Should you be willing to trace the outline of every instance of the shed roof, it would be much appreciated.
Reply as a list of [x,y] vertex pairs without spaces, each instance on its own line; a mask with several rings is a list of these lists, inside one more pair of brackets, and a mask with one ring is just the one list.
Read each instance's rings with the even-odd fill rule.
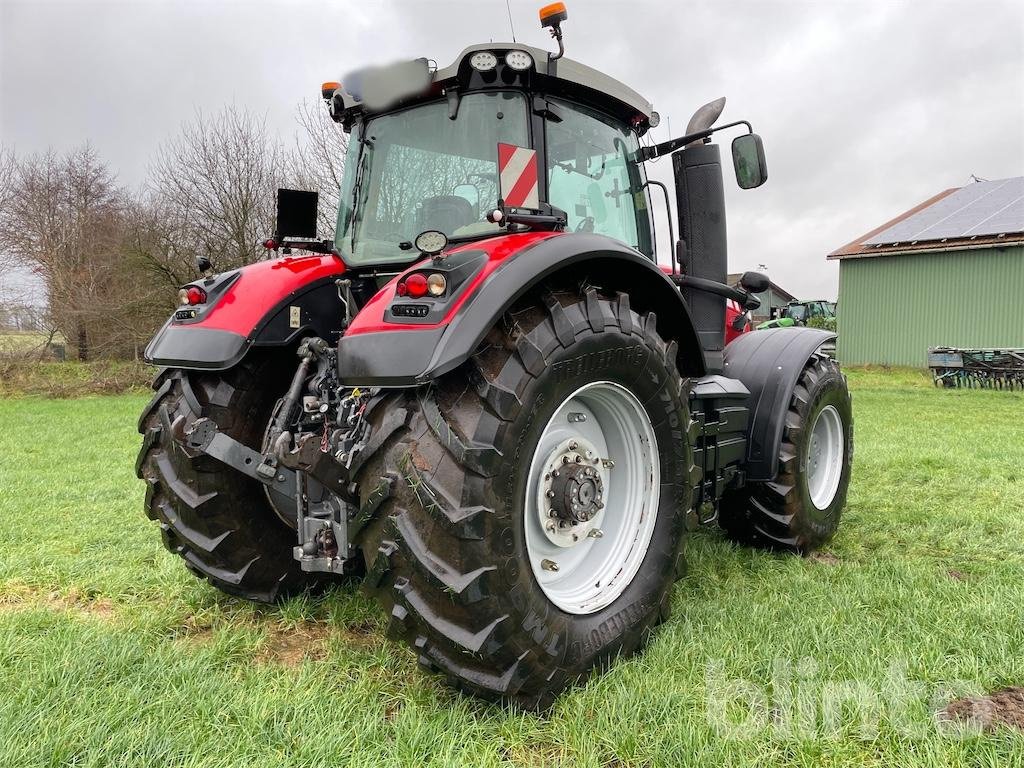
[[828,259],[861,258],[911,252],[958,250],[1024,243],[1024,176],[993,181],[979,181],[960,188],[947,189],[829,254]]

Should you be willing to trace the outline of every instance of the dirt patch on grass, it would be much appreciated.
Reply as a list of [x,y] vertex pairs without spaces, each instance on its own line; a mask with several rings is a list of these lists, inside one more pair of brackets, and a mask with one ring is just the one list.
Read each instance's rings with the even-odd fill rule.
[[[345,627],[337,627],[328,622],[306,621],[297,624],[283,625],[274,621],[262,621],[258,624],[265,632],[266,638],[254,659],[257,663],[294,667],[306,660],[323,661],[329,654],[329,646],[332,641],[340,640],[346,646],[368,650],[381,640],[375,627],[357,625]],[[243,624],[234,624],[229,621],[203,622],[191,617],[171,634],[175,641],[190,645],[202,645],[213,641],[215,633],[218,629],[230,632],[233,627],[240,628]]]
[[940,715],[941,719],[970,725],[990,733],[999,727],[1007,727],[1024,731],[1024,687],[1012,686],[995,692],[987,696],[979,697],[967,697],[955,700],[948,705]]
[[326,626],[311,623],[289,628],[277,627],[268,632],[264,650],[257,660],[263,663],[274,663],[285,666],[292,667],[301,664],[304,660],[321,661],[327,657],[327,643],[331,633]]
[[316,622],[305,622],[291,626],[271,625],[267,631],[267,638],[263,651],[256,660],[265,663],[273,663],[290,667],[300,665],[304,660],[321,661],[327,658],[329,645],[332,640],[340,640],[349,647],[364,649],[374,646],[377,642],[377,635],[373,628],[364,626],[336,627],[328,623]]
[[41,608],[52,611],[71,612],[110,621],[115,610],[113,602],[107,599],[88,595],[77,588],[73,588],[64,593],[26,585],[4,585],[5,592],[0,595],[0,612],[16,612]]
[[955,581],[963,582],[967,580],[967,575],[960,571],[956,569],[951,569],[947,571],[947,576]]
[[567,753],[563,746],[545,743],[531,743],[511,746],[503,750],[503,759],[510,764],[527,768],[544,768],[548,766],[562,764]]
[[840,558],[834,554],[827,552],[815,552],[810,557],[811,560],[827,565],[834,566],[840,564],[841,562]]

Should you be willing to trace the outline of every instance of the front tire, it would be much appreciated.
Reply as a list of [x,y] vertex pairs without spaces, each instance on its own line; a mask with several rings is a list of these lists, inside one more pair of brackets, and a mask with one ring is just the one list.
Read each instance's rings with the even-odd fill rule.
[[190,571],[225,593],[268,603],[317,583],[317,579],[301,571],[291,552],[297,535],[273,509],[261,484],[210,457],[194,452],[174,439],[171,427],[181,419],[185,429],[200,416],[212,419],[221,431],[258,451],[275,403],[287,384],[288,369],[277,359],[247,360],[226,372],[201,373],[168,368],[160,373],[153,384],[156,393],[139,418],[139,431],[145,436],[136,464],[136,475],[147,482],[145,505],[147,517],[159,523],[164,547],[182,558]]
[[837,364],[823,353],[817,351],[805,364],[791,397],[778,458],[778,475],[774,481],[752,484],[722,499],[720,523],[727,534],[736,541],[761,547],[807,554],[821,547],[835,536],[846,499],[853,459],[853,421],[851,400],[846,381]]
[[[608,299],[591,290],[584,294],[547,294],[541,303],[512,312],[465,367],[412,395],[399,395],[373,418],[380,421],[402,408],[408,413],[405,423],[364,466],[358,478],[365,505],[384,488],[388,498],[360,542],[367,564],[366,586],[392,616],[388,632],[409,642],[425,667],[441,672],[451,684],[477,695],[533,709],[548,707],[558,692],[600,664],[638,649],[654,626],[667,617],[670,589],[682,565],[682,538],[690,497],[691,450],[687,440],[687,392],[676,366],[676,346],[659,338],[653,314],[642,317],[630,309],[627,295]],[[613,568],[586,567],[587,561],[614,560],[613,550],[634,545],[640,554],[620,557],[618,582]],[[555,497],[558,515],[538,517],[538,505]],[[557,546],[545,534],[545,523],[553,523],[565,546]],[[588,586],[588,578],[613,582],[611,590]],[[633,429],[646,434],[648,440],[624,441]],[[583,413],[594,430],[574,429]],[[599,522],[606,535],[586,536]],[[620,456],[596,456],[614,445]],[[556,467],[574,471],[554,478]],[[604,424],[604,444],[595,422]]]

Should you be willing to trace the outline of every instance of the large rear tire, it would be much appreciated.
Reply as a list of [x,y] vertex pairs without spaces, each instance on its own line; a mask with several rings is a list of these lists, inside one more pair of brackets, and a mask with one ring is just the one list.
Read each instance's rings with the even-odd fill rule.
[[159,523],[164,547],[182,558],[189,570],[225,593],[267,603],[312,585],[318,581],[301,570],[291,554],[296,535],[273,509],[261,484],[212,458],[189,450],[172,437],[172,425],[181,418],[185,428],[199,417],[209,418],[226,434],[259,451],[275,403],[287,386],[289,371],[277,358],[245,361],[226,372],[199,373],[175,369],[162,370],[153,384],[156,393],[139,419],[139,431],[145,436],[136,464],[136,474],[147,483],[145,506],[148,517]]
[[827,543],[836,533],[846,499],[853,459],[853,421],[851,400],[846,381],[837,364],[823,353],[817,351],[806,363],[794,389],[787,413],[778,460],[779,471],[775,481],[751,484],[722,498],[720,524],[727,534],[736,541],[761,547],[807,554]]
[[[552,294],[507,316],[464,368],[415,393],[397,394],[371,416],[375,429],[403,408],[408,417],[374,455],[367,457],[358,477],[364,506],[387,497],[359,541],[367,564],[366,587],[390,613],[389,633],[410,643],[422,664],[464,691],[531,709],[548,707],[558,692],[603,663],[639,648],[652,628],[667,616],[671,586],[682,566],[682,538],[690,500],[692,453],[686,437],[689,421],[686,387],[676,367],[676,347],[657,336],[654,315],[637,316],[624,294],[612,299],[592,291]],[[619,451],[619,456],[596,455],[605,450]],[[588,535],[599,523],[606,533]],[[546,530],[561,541],[544,540]]]

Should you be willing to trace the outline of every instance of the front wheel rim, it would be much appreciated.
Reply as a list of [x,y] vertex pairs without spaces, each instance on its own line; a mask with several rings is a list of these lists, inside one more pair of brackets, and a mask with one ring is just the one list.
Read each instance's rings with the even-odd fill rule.
[[594,382],[579,389],[566,398],[555,411],[538,440],[529,469],[525,508],[525,536],[527,553],[534,576],[545,596],[561,610],[574,614],[591,614],[609,605],[621,595],[636,576],[650,546],[660,499],[660,470],[658,444],[649,416],[632,392],[613,382]]
[[808,491],[811,501],[818,510],[826,510],[834,500],[840,484],[845,447],[844,432],[841,418],[835,406],[828,405],[818,413],[811,428],[807,454],[806,472]]

